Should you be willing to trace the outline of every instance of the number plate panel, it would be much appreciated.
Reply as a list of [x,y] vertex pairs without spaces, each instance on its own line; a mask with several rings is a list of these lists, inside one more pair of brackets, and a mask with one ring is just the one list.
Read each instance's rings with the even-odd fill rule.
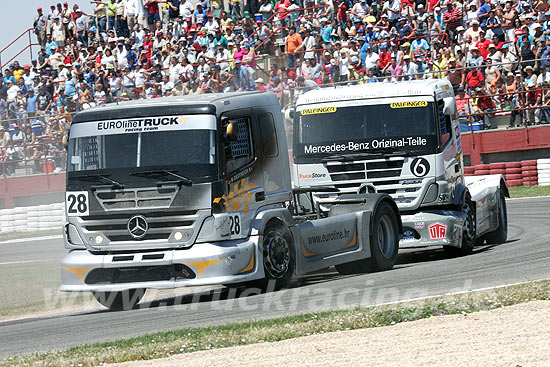
[[72,216],[89,216],[89,199],[87,191],[73,191],[71,192],[66,192],[66,208],[67,216],[71,217]]

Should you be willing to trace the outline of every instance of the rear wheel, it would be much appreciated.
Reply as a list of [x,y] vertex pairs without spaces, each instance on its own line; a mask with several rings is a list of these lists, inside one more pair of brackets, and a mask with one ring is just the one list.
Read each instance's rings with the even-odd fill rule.
[[504,195],[500,195],[499,211],[498,215],[499,225],[495,231],[489,233],[484,236],[487,244],[498,244],[506,242],[507,236],[507,215],[506,204]]
[[451,246],[444,246],[444,249],[447,254],[453,256],[462,256],[470,254],[472,252],[477,240],[476,218],[475,211],[475,207],[473,202],[469,193],[467,193],[464,199],[464,202],[462,206],[462,210],[465,215],[466,219],[463,227],[462,242],[461,247],[459,248]]
[[373,220],[372,231],[369,237],[371,256],[370,258],[334,266],[340,274],[346,275],[358,273],[381,271],[392,269],[397,259],[398,253],[399,235],[397,218],[395,213],[388,203],[382,202],[377,208]]
[[133,308],[137,305],[144,295],[146,290],[144,289],[132,289],[128,290],[115,292],[92,292],[97,301],[104,306],[110,309],[115,310],[129,310]]

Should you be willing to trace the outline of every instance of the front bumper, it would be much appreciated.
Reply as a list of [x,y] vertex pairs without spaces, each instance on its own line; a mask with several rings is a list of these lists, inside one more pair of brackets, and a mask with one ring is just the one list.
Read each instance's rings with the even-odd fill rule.
[[403,231],[403,237],[400,242],[399,249],[434,246],[446,246],[461,247],[462,241],[463,226],[465,221],[465,214],[459,211],[443,210],[439,211],[428,211],[417,213],[410,215],[402,215]]
[[187,249],[175,249],[150,252],[106,254],[94,254],[84,250],[72,250],[63,259],[61,263],[62,291],[119,291],[128,289],[145,288],[165,289],[192,286],[214,285],[259,279],[264,277],[263,268],[258,248],[258,236],[252,236],[244,240],[227,241],[216,243],[198,243]]

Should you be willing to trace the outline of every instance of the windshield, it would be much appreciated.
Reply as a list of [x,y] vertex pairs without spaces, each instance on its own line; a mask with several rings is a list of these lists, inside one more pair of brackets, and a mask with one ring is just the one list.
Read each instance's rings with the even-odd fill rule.
[[396,152],[402,154],[428,154],[435,153],[437,148],[436,125],[434,114],[433,103],[424,100],[412,101],[402,102],[391,102],[384,104],[331,106],[307,107],[298,110],[295,115],[295,145],[294,153],[296,158],[321,157],[336,155],[357,155],[381,152],[387,153]]
[[217,172],[216,166],[215,116],[207,116],[201,125],[197,125],[197,121],[180,120],[180,124],[173,123],[180,126],[159,125],[157,129],[148,128],[113,124],[109,122],[97,122],[77,124],[71,127],[71,136],[69,140],[69,147],[68,172],[107,170],[116,174],[117,170],[142,168],[146,169],[175,169],[185,167],[185,177],[194,177],[211,176]]

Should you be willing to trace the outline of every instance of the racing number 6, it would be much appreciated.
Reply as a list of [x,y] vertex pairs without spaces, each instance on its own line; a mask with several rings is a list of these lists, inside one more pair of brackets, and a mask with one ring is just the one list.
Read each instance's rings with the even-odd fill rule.
[[412,161],[411,166],[411,170],[414,175],[418,177],[423,177],[427,175],[430,169],[430,166],[428,162],[425,158],[417,158]]
[[67,216],[74,216],[89,215],[88,192],[84,191],[80,192],[66,192],[66,198]]

